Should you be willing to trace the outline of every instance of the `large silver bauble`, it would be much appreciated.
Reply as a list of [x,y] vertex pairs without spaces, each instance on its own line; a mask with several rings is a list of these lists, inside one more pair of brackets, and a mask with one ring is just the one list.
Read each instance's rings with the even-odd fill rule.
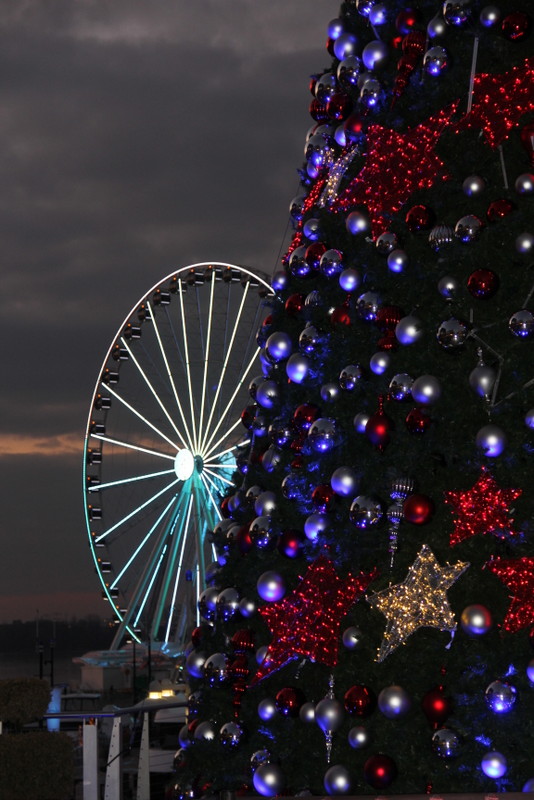
[[415,380],[410,391],[415,402],[424,405],[431,405],[438,401],[441,395],[441,386],[439,381],[435,376],[429,375],[422,375]]
[[346,268],[339,276],[339,285],[344,291],[351,292],[355,290],[359,286],[361,279],[360,275],[356,269],[352,268]]
[[317,541],[321,535],[323,533],[329,529],[331,525],[330,517],[326,514],[314,513],[307,517],[304,523],[304,532],[306,537],[311,541]]
[[468,325],[464,321],[454,318],[450,318],[441,323],[438,328],[436,336],[439,343],[445,350],[452,350],[462,346],[468,337],[469,331]]
[[209,587],[201,593],[198,602],[198,608],[201,616],[208,621],[214,619],[216,610],[216,604],[219,592],[217,588],[213,587]]
[[289,258],[289,269],[293,275],[303,277],[310,273],[310,268],[305,258],[306,250],[306,246],[302,245],[294,249]]
[[274,545],[277,535],[270,517],[263,515],[255,518],[249,525],[249,534],[252,541],[255,546],[262,550],[265,550]]
[[352,33],[344,32],[334,41],[333,48],[335,57],[341,61],[357,53],[357,42],[356,38]]
[[315,85],[315,96],[321,103],[326,104],[328,101],[337,90],[337,84],[335,75],[331,72],[325,72],[317,81]]
[[379,40],[373,40],[364,46],[362,53],[362,60],[367,70],[374,70],[378,69],[386,63],[389,53],[389,49],[386,43]]
[[400,343],[404,345],[410,345],[415,343],[421,339],[423,335],[423,327],[420,319],[412,315],[407,315],[398,322],[395,329],[395,336]]
[[502,14],[500,9],[496,6],[489,5],[482,8],[479,17],[480,22],[484,27],[488,28],[492,28],[500,22]]
[[273,797],[281,793],[284,785],[284,777],[281,768],[276,764],[266,763],[259,766],[253,774],[253,784],[256,791],[262,796]]
[[360,75],[361,66],[359,58],[353,55],[348,57],[340,62],[337,69],[337,76],[340,86],[344,89],[349,89],[357,85],[359,75]]
[[336,401],[339,397],[340,393],[340,388],[338,384],[333,382],[329,382],[322,385],[320,390],[320,394],[321,398],[324,403],[332,403]]
[[370,109],[376,107],[380,99],[382,87],[379,81],[374,78],[368,77],[363,83],[360,90],[360,99],[365,106]]
[[271,758],[271,754],[266,748],[255,751],[250,758],[250,764],[253,771],[257,769],[261,764],[269,763]]
[[295,221],[299,221],[302,217],[303,213],[303,208],[306,196],[302,194],[299,194],[292,199],[290,203],[289,210],[291,216]]
[[379,295],[376,292],[368,291],[359,296],[356,301],[355,307],[360,318],[370,321],[375,321],[381,302]]
[[455,226],[454,233],[457,239],[466,244],[476,241],[479,237],[483,227],[483,223],[477,216],[470,214],[459,219]]
[[253,617],[256,613],[257,609],[257,605],[254,600],[247,598],[241,598],[239,605],[239,610],[242,616],[247,619]]
[[342,637],[342,642],[346,649],[351,650],[355,650],[361,647],[362,641],[362,633],[360,629],[354,626],[350,626],[343,632]]
[[323,732],[334,732],[340,728],[344,718],[344,708],[342,704],[334,698],[325,697],[315,706],[315,720]]
[[409,696],[405,689],[397,685],[393,685],[383,689],[378,696],[378,707],[382,714],[388,718],[393,719],[404,716],[411,709],[411,701]]
[[472,389],[481,397],[487,399],[491,396],[497,375],[494,369],[484,364],[478,364],[471,372],[469,376],[469,383]]
[[460,737],[455,731],[449,728],[440,728],[432,735],[432,749],[440,758],[454,758],[459,754],[460,746]]
[[339,378],[339,384],[342,389],[348,391],[352,391],[363,377],[363,371],[360,365],[356,364],[352,364],[345,367],[341,372]]
[[349,745],[354,749],[362,749],[370,745],[370,737],[369,732],[364,726],[355,726],[349,730],[348,737]]
[[308,438],[313,448],[317,452],[326,452],[332,450],[336,443],[337,432],[335,420],[328,418],[319,418],[311,425],[308,434]]
[[493,623],[491,613],[484,605],[478,604],[472,604],[464,608],[461,615],[460,623],[463,631],[469,635],[474,636],[484,635],[491,630]]
[[502,713],[506,713],[512,709],[517,699],[517,692],[516,687],[506,681],[496,680],[489,684],[485,691],[485,699],[488,706],[493,712],[498,714]]
[[277,505],[277,499],[275,491],[264,491],[256,497],[254,504],[255,513],[259,516],[271,516],[276,509]]
[[392,232],[384,232],[377,237],[375,244],[377,251],[383,255],[387,255],[398,247],[398,238],[396,234]]
[[273,472],[281,464],[282,460],[282,454],[280,450],[272,444],[264,453],[261,459],[261,463],[266,472]]
[[529,232],[523,232],[516,238],[515,243],[515,247],[517,251],[522,254],[529,254],[533,251],[534,247],[534,235]]
[[205,678],[207,679],[211,686],[218,686],[223,684],[227,680],[228,674],[228,664],[226,655],[223,653],[214,653],[205,661],[203,670]]
[[342,253],[335,249],[328,249],[322,256],[320,260],[320,271],[325,277],[330,278],[342,272],[343,268],[342,258],[343,259]]
[[266,602],[276,602],[280,600],[284,597],[286,590],[285,583],[282,576],[277,572],[270,570],[261,574],[257,581],[257,590],[260,597]]
[[368,216],[362,212],[358,211],[354,211],[349,214],[346,219],[346,228],[348,232],[354,235],[367,232],[370,228],[370,221]]
[[286,362],[286,374],[291,381],[298,384],[302,383],[309,375],[311,365],[308,357],[301,353],[293,353]]
[[202,721],[195,727],[194,734],[194,739],[202,741],[211,741],[215,739],[216,732],[215,727],[213,723],[209,721]]
[[274,380],[264,380],[257,386],[255,399],[262,408],[270,409],[276,406],[280,399],[280,387]]
[[263,698],[258,705],[258,714],[260,718],[264,721],[268,721],[277,715],[278,711],[275,702],[270,698]]
[[265,660],[267,656],[268,652],[268,645],[262,645],[257,649],[255,654],[256,662],[261,665]]
[[430,39],[439,38],[445,35],[447,31],[447,26],[440,12],[435,17],[431,19],[427,26],[427,34]]
[[365,434],[366,426],[370,418],[370,415],[364,412],[360,412],[355,415],[353,422],[356,432],[360,433]]
[[470,25],[474,19],[474,13],[477,5],[476,0],[444,0],[442,8],[443,16],[447,24],[455,27],[464,28]]
[[358,489],[359,483],[356,473],[349,467],[341,466],[334,471],[331,476],[330,483],[333,490],[336,494],[345,497],[354,497]]
[[531,337],[534,333],[534,314],[525,308],[514,313],[509,320],[509,329],[514,335],[520,338],[526,338]]
[[195,678],[200,678],[204,676],[203,670],[206,659],[206,655],[200,651],[193,650],[187,657],[185,665],[187,673]]
[[514,184],[515,191],[519,194],[525,196],[531,195],[534,191],[534,174],[530,173],[523,173],[517,177]]
[[263,375],[258,375],[251,380],[249,384],[248,389],[250,395],[252,399],[255,399],[258,387],[263,383],[264,383],[266,379]]
[[299,348],[303,354],[310,355],[315,353],[322,343],[324,337],[319,332],[317,328],[313,325],[307,325],[299,335]]
[[439,280],[438,285],[438,291],[445,299],[449,300],[453,299],[458,291],[460,285],[457,279],[451,276],[445,276]]
[[315,721],[315,705],[311,702],[305,702],[300,708],[299,713],[299,717],[301,721],[306,723],[310,723]]
[[398,501],[388,507],[386,511],[386,516],[389,522],[394,525],[399,525],[404,518],[403,503]]
[[397,373],[391,380],[389,386],[389,396],[394,400],[399,402],[411,399],[411,390],[414,380],[411,376],[406,373]]
[[309,218],[304,224],[302,229],[305,237],[310,241],[316,241],[320,238],[321,232],[320,221],[316,218]]
[[351,781],[349,771],[342,765],[332,765],[327,771],[324,776],[324,788],[328,795],[345,795],[350,794],[351,786]]
[[358,495],[350,506],[350,516],[351,522],[359,528],[366,529],[378,524],[382,518],[383,514],[380,502],[374,498],[363,495]]
[[439,76],[446,72],[449,66],[449,55],[447,51],[443,46],[435,45],[428,49],[425,53],[423,59],[423,65],[426,72],[432,76]]
[[218,596],[216,605],[217,617],[222,620],[227,621],[233,618],[237,612],[239,607],[239,594],[235,588],[229,587],[220,592]]
[[481,761],[481,766],[482,770],[486,776],[494,779],[502,777],[507,772],[507,762],[505,756],[501,753],[497,751],[491,751],[484,755]]
[[441,223],[433,227],[429,234],[428,240],[431,247],[435,252],[437,252],[452,243],[454,239],[454,230],[449,226]]
[[403,273],[407,266],[408,266],[409,260],[408,254],[403,249],[395,249],[388,254],[387,261],[388,267],[392,273]]
[[374,374],[380,375],[387,371],[391,363],[391,357],[389,353],[384,351],[379,351],[373,355],[370,359],[369,365],[371,370]]
[[478,195],[486,188],[486,184],[483,178],[477,175],[471,175],[464,179],[462,185],[463,193],[470,197]]
[[292,345],[291,338],[285,331],[277,331],[269,335],[266,344],[266,349],[270,358],[275,362],[288,358],[292,351]]
[[489,424],[479,430],[476,437],[476,444],[486,457],[498,457],[504,450],[507,444],[507,437],[503,430],[497,425]]
[[243,730],[240,725],[232,721],[224,724],[221,728],[219,734],[221,743],[225,748],[232,749],[237,748],[241,741],[243,734]]

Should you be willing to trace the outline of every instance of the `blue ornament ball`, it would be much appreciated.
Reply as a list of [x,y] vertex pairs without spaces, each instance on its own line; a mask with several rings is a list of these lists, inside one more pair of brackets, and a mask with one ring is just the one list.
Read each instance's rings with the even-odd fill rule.
[[481,764],[481,769],[487,777],[494,778],[500,778],[507,772],[507,764],[506,759],[502,753],[496,751],[492,751],[485,754],[482,759]]

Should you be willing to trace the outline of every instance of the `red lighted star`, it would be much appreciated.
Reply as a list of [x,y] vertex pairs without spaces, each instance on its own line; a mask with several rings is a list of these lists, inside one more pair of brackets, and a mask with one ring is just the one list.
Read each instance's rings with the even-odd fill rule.
[[479,73],[475,75],[471,111],[460,120],[456,127],[456,132],[470,128],[482,130],[488,144],[494,148],[507,138],[512,128],[516,126],[523,115],[534,109],[534,57],[504,73],[498,74]]
[[511,603],[503,622],[503,628],[507,631],[513,633],[534,623],[534,557],[527,557],[506,559],[497,557],[487,562],[488,568],[512,591]]
[[439,112],[416,127],[402,133],[377,125],[370,125],[366,138],[367,154],[366,163],[360,172],[343,193],[332,205],[333,210],[347,211],[361,205],[366,206],[371,220],[372,233],[375,238],[388,229],[390,217],[398,212],[413,193],[419,189],[431,188],[438,179],[447,180],[451,177],[442,161],[435,152],[435,148],[444,130],[452,124],[451,119],[457,107],[457,102]]
[[477,481],[471,489],[466,491],[450,491],[445,493],[445,502],[452,506],[455,525],[454,531],[450,534],[450,545],[453,546],[474,535],[506,531],[513,534],[518,533],[512,529],[513,518],[509,516],[511,503],[523,493],[521,489],[502,489],[487,471],[483,468]]
[[301,657],[306,657],[333,668],[337,663],[339,640],[339,630],[342,619],[355,601],[366,589],[377,573],[363,574],[342,579],[338,576],[332,562],[325,556],[319,556],[309,567],[297,587],[281,601],[264,606],[259,609],[272,633],[272,639],[265,658],[260,665],[253,682],[255,683],[283,666],[291,660]]

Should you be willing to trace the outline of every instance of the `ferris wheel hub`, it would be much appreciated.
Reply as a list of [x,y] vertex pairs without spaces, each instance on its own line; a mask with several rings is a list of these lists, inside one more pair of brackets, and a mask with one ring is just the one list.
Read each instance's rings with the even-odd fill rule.
[[193,474],[195,467],[195,459],[191,451],[186,448],[182,448],[177,453],[174,462],[174,469],[178,479],[185,481],[189,479]]

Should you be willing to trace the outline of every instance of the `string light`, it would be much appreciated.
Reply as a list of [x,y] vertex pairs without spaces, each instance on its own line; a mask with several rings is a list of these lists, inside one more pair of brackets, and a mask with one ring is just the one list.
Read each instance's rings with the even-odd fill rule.
[[337,664],[340,623],[350,607],[376,576],[376,572],[355,576],[349,575],[343,579],[338,576],[332,561],[325,556],[319,556],[308,568],[299,585],[281,601],[260,608],[259,612],[264,618],[272,634],[272,641],[253,681],[255,683],[283,666],[291,660],[301,657],[308,657],[313,661],[333,667]]
[[429,546],[423,544],[404,581],[372,595],[367,598],[371,606],[386,616],[387,623],[382,642],[378,652],[377,661],[381,662],[407,640],[409,636],[421,627],[432,627],[444,631],[455,632],[456,622],[448,600],[446,592],[469,566],[469,563],[460,561],[453,565],[440,566]]
[[510,605],[502,625],[507,632],[514,633],[534,623],[534,557],[527,557],[506,559],[497,557],[487,562],[487,567],[512,591],[512,597]]

